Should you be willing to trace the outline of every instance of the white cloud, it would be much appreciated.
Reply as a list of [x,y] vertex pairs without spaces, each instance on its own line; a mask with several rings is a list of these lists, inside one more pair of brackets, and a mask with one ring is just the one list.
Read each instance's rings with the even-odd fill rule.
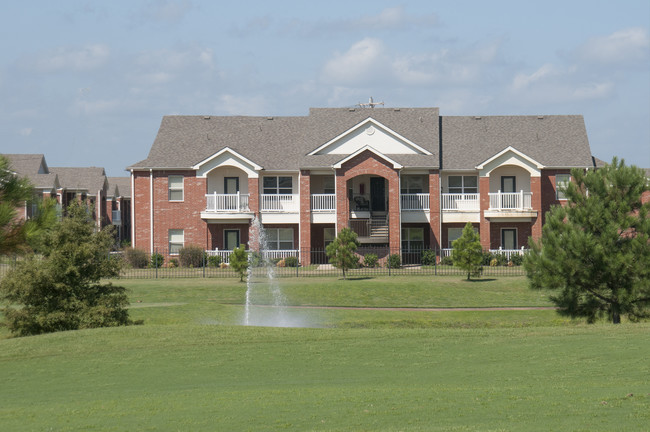
[[335,83],[339,85],[350,85],[367,81],[372,80],[374,76],[381,73],[387,69],[389,62],[384,53],[384,46],[380,40],[372,38],[366,38],[350,46],[349,50],[344,53],[338,53],[330,60],[325,65],[323,73],[323,79],[327,82]]
[[401,28],[427,26],[436,25],[438,22],[438,18],[435,14],[417,15],[411,15],[407,14],[403,6],[397,6],[384,9],[379,14],[366,16],[362,17],[357,20],[350,20],[349,28],[354,28],[378,30],[401,29]]
[[269,113],[269,106],[264,96],[259,95],[249,96],[239,96],[228,94],[226,94],[219,97],[219,103],[215,107],[215,112],[220,113],[222,112],[228,115],[264,115]]
[[19,135],[26,137],[31,135],[33,131],[33,128],[29,127],[25,127],[27,128],[23,128],[18,131]]
[[560,73],[555,66],[549,64],[545,64],[538,69],[534,72],[530,74],[520,73],[515,76],[512,83],[512,87],[516,90],[524,89],[536,83],[544,81],[551,77],[558,76]]
[[147,3],[143,10],[143,15],[152,20],[160,22],[177,23],[183,20],[187,14],[192,8],[192,3],[188,0],[177,1],[169,0],[156,0]]
[[73,71],[87,71],[96,69],[102,66],[108,61],[110,54],[110,50],[108,46],[101,44],[91,44],[81,47],[60,47],[31,62],[34,68],[42,72]]
[[578,48],[577,53],[581,60],[588,62],[607,64],[622,63],[634,63],[646,60],[650,57],[650,36],[645,28],[630,28],[618,31],[606,36],[595,37],[588,40],[585,44]]

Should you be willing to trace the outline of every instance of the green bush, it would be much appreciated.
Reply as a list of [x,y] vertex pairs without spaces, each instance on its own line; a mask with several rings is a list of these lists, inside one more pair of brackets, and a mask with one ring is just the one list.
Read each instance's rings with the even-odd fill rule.
[[453,258],[450,256],[446,256],[441,259],[440,264],[443,265],[453,266]]
[[179,267],[179,264],[178,259],[174,258],[171,258],[168,262],[168,267],[170,268],[174,268]]
[[212,255],[207,257],[207,265],[210,267],[219,267],[222,262],[222,257],[218,255]]
[[202,247],[195,245],[189,245],[184,247],[179,250],[179,260],[181,265],[185,267],[199,268],[203,266],[205,262],[205,256],[206,254]]
[[298,258],[294,256],[289,256],[284,259],[285,265],[285,267],[297,267],[298,265]]
[[425,250],[422,252],[421,263],[422,265],[429,266],[435,265],[436,261],[436,255],[435,251],[431,250]]
[[521,266],[523,263],[524,258],[523,254],[512,254],[510,260],[514,266]]
[[371,253],[364,256],[364,260],[363,262],[364,266],[370,268],[374,268],[378,266],[378,262],[379,260],[377,255],[372,253]]
[[400,255],[396,253],[397,254],[392,254],[388,256],[387,265],[387,267],[392,268],[400,268],[401,266],[401,257]]
[[133,268],[138,269],[146,268],[149,262],[148,255],[145,251],[129,247],[129,248],[124,249],[124,258],[126,262],[129,266]]
[[158,253],[152,253],[150,259],[150,267],[153,268],[160,268],[163,266],[164,262],[164,257],[162,254]]

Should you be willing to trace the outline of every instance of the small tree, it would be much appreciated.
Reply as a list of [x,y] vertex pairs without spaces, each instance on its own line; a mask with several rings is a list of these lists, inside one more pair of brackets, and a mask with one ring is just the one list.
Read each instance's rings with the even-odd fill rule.
[[240,275],[240,282],[242,282],[244,276],[247,272],[249,263],[248,260],[248,254],[245,249],[245,247],[243,244],[238,247],[234,248],[229,258],[230,266],[234,271]]
[[114,239],[111,228],[97,232],[86,208],[75,202],[68,209],[68,214],[52,231],[45,235],[42,259],[32,256],[23,261],[0,281],[0,298],[7,306],[2,310],[8,327],[11,332],[20,336],[76,329],[124,325],[131,324],[126,307],[129,303],[124,288],[107,283],[100,283],[101,279],[118,276],[121,260],[111,259],[109,255]]
[[452,254],[453,264],[467,272],[467,281],[472,276],[480,276],[482,268],[483,253],[479,235],[475,231],[471,223],[468,222],[464,228],[460,237],[452,242]]
[[357,239],[357,234],[349,228],[343,228],[333,242],[326,247],[326,251],[329,261],[333,266],[342,270],[344,279],[346,279],[346,270],[357,268],[359,259],[355,252],[360,244]]
[[573,180],[564,189],[568,205],[552,207],[547,215],[540,242],[531,242],[531,252],[523,259],[531,289],[549,289],[557,292],[550,298],[560,309],[560,313],[573,317],[584,317],[591,323],[601,316],[609,316],[614,324],[620,323],[621,315],[626,315],[633,321],[650,315],[650,221],[648,217],[650,203],[642,204],[642,194],[649,190],[648,181],[641,169],[628,166],[614,158],[611,164],[605,167],[585,172],[577,169],[572,170]]

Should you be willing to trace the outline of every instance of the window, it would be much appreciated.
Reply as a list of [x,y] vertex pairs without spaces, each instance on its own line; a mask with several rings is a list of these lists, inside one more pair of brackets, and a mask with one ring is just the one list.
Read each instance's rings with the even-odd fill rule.
[[332,176],[328,176],[323,179],[323,193],[326,194],[334,194],[335,192],[335,188],[334,177]]
[[507,250],[512,250],[517,249],[517,228],[505,228],[501,230],[501,245],[502,249]]
[[263,178],[263,194],[292,194],[293,189],[292,186],[292,176],[268,176]]
[[453,241],[461,237],[463,229],[464,228],[448,228],[448,248],[452,248],[453,246],[452,245]]
[[556,174],[555,178],[556,194],[556,199],[561,200],[565,200],[566,198],[565,193],[564,195],[563,189],[567,186],[571,179],[571,176],[568,174]]
[[170,175],[168,178],[168,193],[169,201],[183,201],[184,197],[183,196],[183,183],[184,177],[181,175]]
[[227,250],[232,250],[240,246],[240,230],[236,229],[232,230],[227,230],[227,228],[224,232],[224,248]]
[[175,255],[179,253],[180,249],[184,246],[184,229],[169,229],[168,233],[169,245],[169,252],[171,255]]
[[448,176],[448,187],[449,193],[456,194],[461,194],[478,193],[478,176]]
[[423,178],[420,176],[404,176],[401,180],[401,194],[408,194],[423,193]]
[[267,248],[270,250],[293,250],[293,228],[265,228],[266,234]]
[[423,228],[402,228],[402,252],[409,252],[420,251],[424,249],[424,232]]
[[336,237],[336,230],[333,226],[328,228],[324,228],[323,230],[324,240],[324,247],[328,247],[326,246],[333,242]]
[[516,177],[514,176],[501,176],[501,192],[506,193],[512,193],[516,192]]

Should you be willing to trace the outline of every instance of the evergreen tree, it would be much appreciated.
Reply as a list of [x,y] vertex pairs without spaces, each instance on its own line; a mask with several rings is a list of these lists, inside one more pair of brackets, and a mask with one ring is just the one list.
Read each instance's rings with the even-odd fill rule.
[[229,265],[234,271],[240,275],[240,282],[242,282],[244,276],[247,272],[249,264],[248,259],[248,254],[245,249],[245,247],[243,244],[238,247],[234,248],[229,258]]
[[8,327],[12,333],[21,336],[60,331],[131,324],[126,307],[129,303],[125,288],[101,282],[103,278],[117,277],[121,261],[108,257],[114,238],[111,229],[96,231],[88,210],[85,206],[75,202],[68,209],[68,215],[45,236],[42,257],[31,256],[22,261],[0,281],[0,298],[7,306],[2,310]]
[[482,269],[482,248],[479,235],[475,231],[471,223],[469,221],[464,228],[460,237],[452,242],[452,254],[453,264],[468,272],[467,273],[467,281],[472,276],[480,276]]
[[339,233],[332,243],[331,243],[326,247],[326,251],[329,261],[333,266],[342,270],[344,279],[346,279],[346,270],[358,267],[359,257],[354,253],[360,244],[357,239],[357,234],[349,228],[343,228]]
[[10,168],[9,162],[4,156],[0,155],[0,255],[24,251],[27,245],[26,240],[26,233],[25,220],[17,218],[17,209],[24,206],[25,202],[30,200],[32,193],[32,188],[27,179],[20,178],[13,173]]
[[633,321],[650,315],[650,221],[648,217],[650,203],[642,204],[642,193],[650,189],[642,169],[628,166],[614,158],[610,165],[596,170],[581,171],[575,168],[572,172],[573,181],[565,187],[565,194],[568,200],[567,205],[553,207],[547,215],[540,243],[531,241],[532,249],[523,262],[531,285],[535,289],[549,289],[555,291],[551,299],[560,309],[560,313],[573,317],[585,317],[590,324],[600,317],[608,316],[613,323],[620,323],[621,316],[626,315]]

